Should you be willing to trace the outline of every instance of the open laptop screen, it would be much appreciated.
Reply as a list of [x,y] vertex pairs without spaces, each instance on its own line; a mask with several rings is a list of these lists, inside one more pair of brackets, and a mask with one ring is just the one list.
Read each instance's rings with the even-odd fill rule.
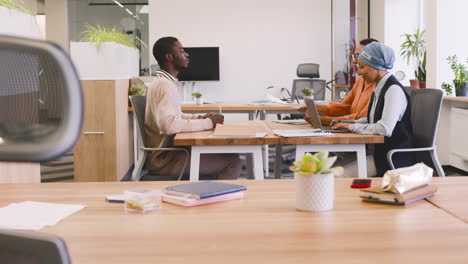
[[307,108],[307,112],[310,118],[311,123],[314,128],[323,130],[317,109],[313,99],[306,99],[304,100]]

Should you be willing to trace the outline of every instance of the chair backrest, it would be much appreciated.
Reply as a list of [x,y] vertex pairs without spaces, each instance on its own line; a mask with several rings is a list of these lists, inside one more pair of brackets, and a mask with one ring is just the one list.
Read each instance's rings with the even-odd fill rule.
[[4,230],[0,230],[0,263],[48,264],[67,264],[71,263],[66,244],[61,238],[54,236],[41,234],[34,232]]
[[325,80],[317,79],[297,79],[293,80],[293,85],[291,99],[293,103],[296,99],[303,99],[304,97],[303,92],[302,94],[302,89],[306,88],[312,91],[314,100],[324,100],[325,98],[325,92],[326,82]]
[[81,131],[83,116],[83,98],[81,86],[76,70],[66,52],[55,44],[44,41],[0,35],[0,161],[39,162],[44,162],[58,158],[71,150],[78,139]]
[[412,125],[415,143],[415,147],[430,147],[434,146],[438,126],[439,116],[443,98],[443,92],[438,89],[432,89],[426,88],[424,89],[419,89],[413,90],[410,97],[411,105],[411,115]]
[[319,69],[319,64],[313,63],[305,63],[303,64],[299,64],[297,68],[297,76],[301,78],[320,78]]
[[145,121],[146,101],[146,96],[140,95],[131,95],[133,96],[129,96],[129,99],[133,108],[134,115],[138,128],[137,130],[139,141],[143,143],[143,146],[147,146],[145,129],[144,125]]
[[411,94],[415,91],[421,89],[417,87],[406,86],[404,87],[407,93],[411,96]]

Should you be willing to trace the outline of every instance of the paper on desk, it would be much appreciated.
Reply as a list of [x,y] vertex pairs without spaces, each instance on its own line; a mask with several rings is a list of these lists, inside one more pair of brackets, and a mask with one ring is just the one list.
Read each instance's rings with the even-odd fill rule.
[[268,133],[263,131],[258,131],[258,128],[254,126],[232,125],[221,124],[217,124],[217,125],[214,132],[211,136],[212,137],[263,137]]
[[86,205],[79,205],[61,204],[27,201],[20,203],[13,203],[0,209],[0,228],[9,229],[38,230],[46,226],[53,226],[66,217],[84,208]]

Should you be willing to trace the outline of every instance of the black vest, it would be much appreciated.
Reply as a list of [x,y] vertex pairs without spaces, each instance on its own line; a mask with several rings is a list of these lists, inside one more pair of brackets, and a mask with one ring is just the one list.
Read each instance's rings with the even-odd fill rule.
[[[397,122],[390,137],[384,137],[384,144],[375,144],[374,153],[374,160],[377,171],[377,176],[382,177],[385,172],[390,169],[390,167],[387,161],[387,154],[391,149],[406,148],[410,148],[414,147],[413,140],[413,136],[411,118],[411,109],[409,96],[400,82],[392,75],[388,78],[381,91],[379,97],[374,114],[374,119],[375,123],[382,118],[382,114],[385,103],[385,95],[390,86],[397,85],[403,90],[405,97],[401,100],[407,100],[408,104],[404,114],[402,120]],[[414,164],[414,154],[401,152],[403,153],[395,153],[392,160],[395,168],[410,166]],[[372,104],[375,96],[372,96],[369,106],[368,115],[368,122],[370,123],[369,118]]]

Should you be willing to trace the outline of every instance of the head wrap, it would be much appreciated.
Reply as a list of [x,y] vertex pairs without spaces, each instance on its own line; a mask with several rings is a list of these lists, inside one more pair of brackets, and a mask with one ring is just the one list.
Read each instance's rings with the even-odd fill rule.
[[395,60],[395,55],[393,49],[389,47],[384,44],[376,42],[374,42],[367,45],[360,50],[359,58],[362,62],[371,67],[380,70],[387,70],[393,68],[393,64]]

